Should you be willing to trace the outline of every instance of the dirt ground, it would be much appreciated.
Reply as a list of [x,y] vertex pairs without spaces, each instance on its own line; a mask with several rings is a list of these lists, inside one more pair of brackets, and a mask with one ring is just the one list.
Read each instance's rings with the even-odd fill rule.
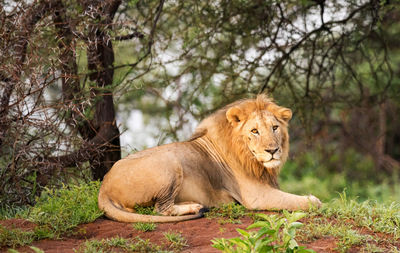
[[[188,246],[181,251],[186,253],[193,252],[207,253],[216,252],[220,252],[212,247],[210,241],[215,238],[230,238],[239,236],[235,228],[244,228],[251,224],[252,220],[248,217],[241,218],[242,224],[220,224],[217,219],[200,218],[200,219],[174,223],[157,224],[156,230],[149,232],[138,231],[134,229],[132,224],[121,223],[102,218],[98,219],[94,222],[89,224],[83,224],[78,227],[74,235],[65,237],[61,240],[44,240],[33,242],[32,245],[41,249],[46,253],[67,252],[72,252],[88,239],[100,239],[118,236],[125,238],[134,238],[138,236],[143,239],[148,239],[152,242],[159,245],[167,244],[163,233],[170,231],[175,232],[180,232],[187,241]],[[322,252],[326,253],[333,252],[336,245],[335,239],[329,237],[316,240],[309,244],[302,244],[309,248],[313,249],[317,252]],[[8,228],[19,228],[26,231],[34,228],[35,224],[25,220],[17,219],[0,221],[0,224]],[[16,249],[20,252],[34,252],[27,247]],[[7,252],[7,248],[2,248],[0,252]]]

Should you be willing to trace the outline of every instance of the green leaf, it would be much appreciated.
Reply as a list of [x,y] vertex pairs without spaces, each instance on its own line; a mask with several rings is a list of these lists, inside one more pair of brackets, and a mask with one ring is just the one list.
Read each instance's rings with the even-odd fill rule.
[[249,233],[241,229],[236,229],[236,231],[240,233],[242,235],[248,238],[250,235]]
[[247,229],[250,229],[262,227],[270,227],[270,224],[268,222],[262,221],[258,221],[248,226]]
[[303,226],[303,223],[299,222],[293,222],[288,226],[291,228],[295,228],[295,229],[299,228]]

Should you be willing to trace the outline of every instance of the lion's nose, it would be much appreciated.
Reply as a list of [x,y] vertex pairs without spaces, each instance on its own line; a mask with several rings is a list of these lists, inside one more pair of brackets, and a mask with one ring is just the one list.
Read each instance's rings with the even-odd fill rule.
[[280,148],[275,148],[277,149],[266,149],[264,150],[272,155],[275,154],[278,150]]

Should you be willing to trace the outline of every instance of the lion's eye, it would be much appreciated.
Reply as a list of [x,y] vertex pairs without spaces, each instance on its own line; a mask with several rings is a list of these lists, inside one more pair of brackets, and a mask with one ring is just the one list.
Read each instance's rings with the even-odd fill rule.
[[278,127],[279,126],[275,125],[272,127],[273,131],[274,131],[278,129]]
[[251,133],[255,134],[259,134],[258,130],[257,129],[253,129],[252,128]]

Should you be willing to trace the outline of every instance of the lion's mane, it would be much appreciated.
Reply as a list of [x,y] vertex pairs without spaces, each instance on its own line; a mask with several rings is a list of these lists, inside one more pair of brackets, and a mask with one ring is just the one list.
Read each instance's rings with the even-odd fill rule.
[[282,160],[280,168],[265,168],[263,164],[256,160],[256,159],[247,146],[243,137],[234,132],[232,126],[228,121],[226,117],[226,112],[233,107],[238,107],[246,115],[256,112],[267,110],[276,115],[281,108],[274,103],[272,99],[265,95],[258,95],[256,99],[243,99],[230,104],[217,111],[202,121],[191,138],[195,139],[206,135],[207,139],[211,140],[218,148],[220,152],[220,156],[226,161],[230,163],[230,167],[240,167],[239,169],[245,170],[246,173],[261,180],[267,180],[271,186],[278,187],[277,178],[281,167],[287,159],[289,150],[289,136],[286,122],[277,117],[283,127],[282,153]]

